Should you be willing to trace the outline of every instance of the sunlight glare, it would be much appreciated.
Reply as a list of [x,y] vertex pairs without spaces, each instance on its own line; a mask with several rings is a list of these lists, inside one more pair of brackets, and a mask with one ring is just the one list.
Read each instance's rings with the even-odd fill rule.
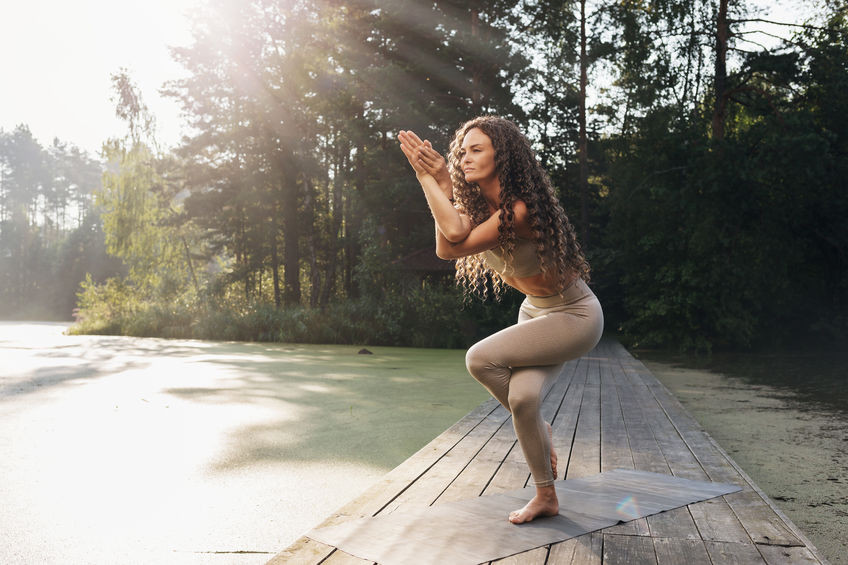
[[3,57],[2,72],[5,87],[0,92],[0,127],[8,131],[25,122],[42,144],[49,144],[55,136],[95,152],[106,138],[121,134],[124,126],[115,118],[111,98],[110,74],[125,66],[141,89],[147,104],[157,117],[158,131],[166,145],[178,139],[178,111],[174,101],[164,99],[157,93],[164,81],[180,77],[183,71],[170,57],[168,45],[187,45],[190,40],[188,13],[199,0],[80,0],[73,2],[58,0],[33,0],[29,2],[5,2],[0,19],[0,50],[7,55]]

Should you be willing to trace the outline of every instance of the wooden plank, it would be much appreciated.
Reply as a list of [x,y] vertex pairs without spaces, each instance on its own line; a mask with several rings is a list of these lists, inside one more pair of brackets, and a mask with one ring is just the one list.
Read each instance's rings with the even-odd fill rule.
[[[563,430],[563,425],[557,420],[562,420],[561,414],[566,405],[566,401],[572,388],[575,384],[578,361],[574,360],[565,364],[555,385],[543,403],[541,410],[542,416],[545,421],[551,424],[553,435],[552,444],[557,453],[558,458],[557,473],[553,479],[557,480],[565,475],[565,469],[568,456],[561,453],[559,447],[567,438],[570,452],[570,441],[573,436],[573,430]],[[556,437],[562,433],[565,437]]]
[[305,537],[301,537],[288,547],[279,553],[266,563],[269,565],[283,565],[297,563],[305,565],[319,563],[336,550],[335,548],[321,543]]
[[587,374],[587,361],[583,359],[570,363],[571,377],[569,387],[552,422],[553,438],[553,443],[558,455],[558,480],[564,478],[570,461],[579,413],[584,393]]
[[[631,456],[632,468],[642,470],[667,474],[669,471],[651,430],[635,398],[629,382],[624,379],[620,365],[616,362],[608,365],[608,375],[619,403],[622,421]],[[630,522],[604,530],[612,534],[650,535],[649,521],[645,518],[641,518]],[[612,361],[612,352],[607,345],[607,351]]]
[[670,470],[662,451],[657,442],[644,410],[644,406],[639,401],[638,391],[620,366],[612,368],[612,374],[619,392],[619,397],[628,440],[635,469],[664,474],[670,474]]
[[[630,385],[630,391],[638,406],[635,410],[644,416],[660,451],[661,457],[674,475],[696,480],[710,480],[708,476],[689,447],[638,372],[624,360],[621,364],[622,375]],[[647,518],[653,535],[659,537],[677,537],[696,538],[744,543],[754,543],[728,504],[721,497],[707,501],[710,505],[688,505],[689,518],[681,511],[676,513],[680,521],[674,521],[671,516],[657,515]],[[738,476],[733,482],[737,484],[745,482]]]
[[768,545],[758,545],[757,547],[768,565],[821,565],[822,562],[806,547],[793,546],[787,547]]
[[[608,348],[603,346],[599,358],[599,368],[601,403],[601,472],[619,468],[630,469],[635,468],[625,421],[614,372],[618,368],[613,366],[613,359]],[[650,535],[646,518],[640,518],[605,529],[604,533],[628,535]]]
[[805,544],[795,536],[782,518],[775,513],[759,494],[751,490],[747,489],[740,492],[729,494],[723,497],[731,507],[754,542],[767,544],[804,546]]
[[575,435],[566,471],[566,479],[579,478],[596,474],[600,471],[600,388],[598,366],[594,360],[586,358],[581,358],[578,370],[583,369],[586,375]]
[[765,565],[765,562],[755,545],[718,541],[705,541],[704,543],[713,565]]
[[600,401],[601,445],[600,456],[601,472],[618,468],[635,469],[623,415],[610,358],[601,358],[599,362],[599,372],[601,403]]
[[657,565],[657,558],[651,538],[640,536],[616,535],[603,533],[603,565]]
[[658,565],[712,565],[710,558],[702,540],[654,537],[653,541],[657,559]]
[[684,506],[646,517],[651,536],[668,538],[702,540],[701,536],[688,507]]
[[551,545],[547,565],[601,565],[603,554],[603,535],[600,531],[582,535],[560,543]]
[[516,444],[516,438],[511,423],[511,419],[506,419],[501,426],[483,447],[438,498],[438,503],[480,496],[495,474],[501,466]]
[[585,537],[591,534],[585,534],[585,535],[569,539],[565,541],[550,545],[547,562],[548,565],[554,564],[571,565],[573,562],[575,550],[581,537]]

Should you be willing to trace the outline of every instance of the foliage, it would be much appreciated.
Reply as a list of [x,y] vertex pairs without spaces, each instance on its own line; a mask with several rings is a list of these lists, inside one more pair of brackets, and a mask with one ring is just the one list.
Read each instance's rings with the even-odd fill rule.
[[87,271],[100,281],[121,266],[106,255],[99,219],[93,209],[92,194],[100,183],[100,164],[74,146],[55,140],[51,147],[40,146],[26,126],[22,125],[9,132],[0,131],[0,316],[19,319],[70,319],[75,303],[75,290]]
[[[699,350],[818,340],[844,340],[848,333],[848,250],[846,174],[848,170],[848,35],[842,2],[825,2],[817,21],[783,26],[795,33],[770,50],[756,44],[756,15],[749,2],[721,0],[549,0],[453,2],[367,0],[340,4],[305,0],[211,0],[195,22],[193,44],[173,51],[187,74],[166,89],[182,105],[191,132],[177,152],[161,155],[152,133],[153,121],[124,73],[115,76],[117,111],[128,122],[129,136],[105,144],[107,170],[98,193],[99,211],[91,208],[92,183],[85,160],[64,145],[42,150],[25,128],[2,134],[0,240],[4,300],[15,304],[51,293],[39,275],[61,264],[79,281],[83,266],[95,263],[101,222],[107,249],[125,263],[125,273],[92,270],[80,293],[80,331],[236,339],[448,346],[463,346],[512,321],[517,294],[502,305],[464,304],[450,281],[394,268],[396,260],[433,245],[433,219],[393,139],[397,129],[415,129],[444,152],[452,130],[478,112],[511,116],[531,136],[573,222],[579,216],[597,292],[604,306],[608,328],[636,344]],[[584,129],[578,83],[581,63],[595,82],[606,80]],[[580,8],[587,10],[588,34],[580,33]],[[578,48],[581,38],[588,42],[586,58]]]

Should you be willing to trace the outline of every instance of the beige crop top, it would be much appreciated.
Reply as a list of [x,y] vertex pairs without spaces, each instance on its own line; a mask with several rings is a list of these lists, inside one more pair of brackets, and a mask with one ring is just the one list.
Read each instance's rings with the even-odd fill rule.
[[517,238],[510,263],[505,259],[506,253],[500,246],[484,252],[484,258],[489,266],[503,276],[521,278],[533,276],[542,272],[536,250],[537,246],[533,240],[521,238]]

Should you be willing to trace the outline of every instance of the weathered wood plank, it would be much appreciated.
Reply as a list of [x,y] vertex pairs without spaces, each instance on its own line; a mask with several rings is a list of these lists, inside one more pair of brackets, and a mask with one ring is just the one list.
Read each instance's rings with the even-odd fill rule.
[[438,498],[438,503],[480,496],[511,451],[516,444],[516,438],[511,423],[511,419],[507,419],[469,463],[451,483]]
[[765,565],[765,561],[760,554],[755,545],[747,543],[743,544],[723,541],[705,541],[704,543],[711,559],[713,565]]
[[768,565],[821,565],[821,561],[806,547],[793,546],[787,547],[768,545],[758,545],[757,547]]
[[[601,471],[618,468],[635,469],[633,445],[639,448],[647,447],[656,450],[656,446],[646,427],[635,426],[633,430],[627,425],[626,415],[630,391],[619,387],[619,377],[620,367],[610,355],[609,347],[604,343],[603,358],[600,365],[601,389]],[[640,518],[604,530],[605,533],[628,535],[651,535],[646,518]]]
[[640,536],[616,535],[603,533],[603,565],[657,565],[657,558],[651,538]]
[[653,541],[657,559],[658,565],[712,565],[708,554],[702,540],[654,537]]
[[778,516],[759,494],[749,489],[723,496],[755,543],[804,546],[803,542],[796,537],[781,517]]
[[600,358],[599,363],[599,371],[601,400],[600,404],[601,441],[600,461],[601,465],[601,472],[619,468],[634,469],[634,464],[623,414],[612,366],[610,358]]
[[[631,357],[621,361],[622,377],[630,384],[629,389],[636,402],[633,411],[643,415],[649,426],[664,461],[674,475],[697,480],[710,480],[708,476],[668,415],[664,410],[639,373],[631,366],[636,360]],[[683,512],[676,513],[684,521],[673,523],[668,516],[658,515],[647,518],[652,529],[652,535],[659,537],[674,537],[679,536],[680,527],[688,529],[684,537],[745,543],[754,543],[728,504],[721,497],[707,502],[709,506],[690,505],[688,509],[690,516],[687,520]],[[745,484],[743,479],[738,476],[731,482]],[[709,513],[704,512],[709,507]]]
[[[621,365],[616,363],[612,368],[622,405],[622,412],[630,417],[627,423],[628,435],[631,435],[631,425],[634,429],[631,445],[635,445],[639,456],[634,455],[634,460],[638,460],[637,469],[679,475],[687,478],[703,480],[706,476],[697,464],[693,457],[675,431],[672,436],[670,431],[644,410],[640,400],[641,395],[626,376]],[[647,517],[647,522],[651,535],[659,537],[693,539],[701,539],[697,528],[687,508],[683,507]],[[693,461],[698,472],[694,472],[687,466],[681,474],[679,463],[681,459],[685,461]],[[676,447],[671,444],[675,438],[680,442]]]
[[587,362],[582,359],[570,363],[571,376],[569,388],[552,423],[553,437],[553,445],[558,455],[558,474],[557,479],[564,479],[570,461],[579,413],[584,393],[587,374]]
[[546,563],[550,565],[554,564],[561,565],[571,565],[573,561],[575,551],[581,537],[586,537],[584,536],[581,536],[548,546],[549,548],[548,558]]
[[597,362],[585,357],[580,360],[580,369],[585,371],[585,381],[581,403],[578,416],[575,435],[566,471],[566,479],[578,478],[592,475],[600,472],[600,386]]
[[591,532],[571,539],[561,543],[551,545],[547,563],[547,565],[601,565],[603,556],[603,534],[600,532]]

